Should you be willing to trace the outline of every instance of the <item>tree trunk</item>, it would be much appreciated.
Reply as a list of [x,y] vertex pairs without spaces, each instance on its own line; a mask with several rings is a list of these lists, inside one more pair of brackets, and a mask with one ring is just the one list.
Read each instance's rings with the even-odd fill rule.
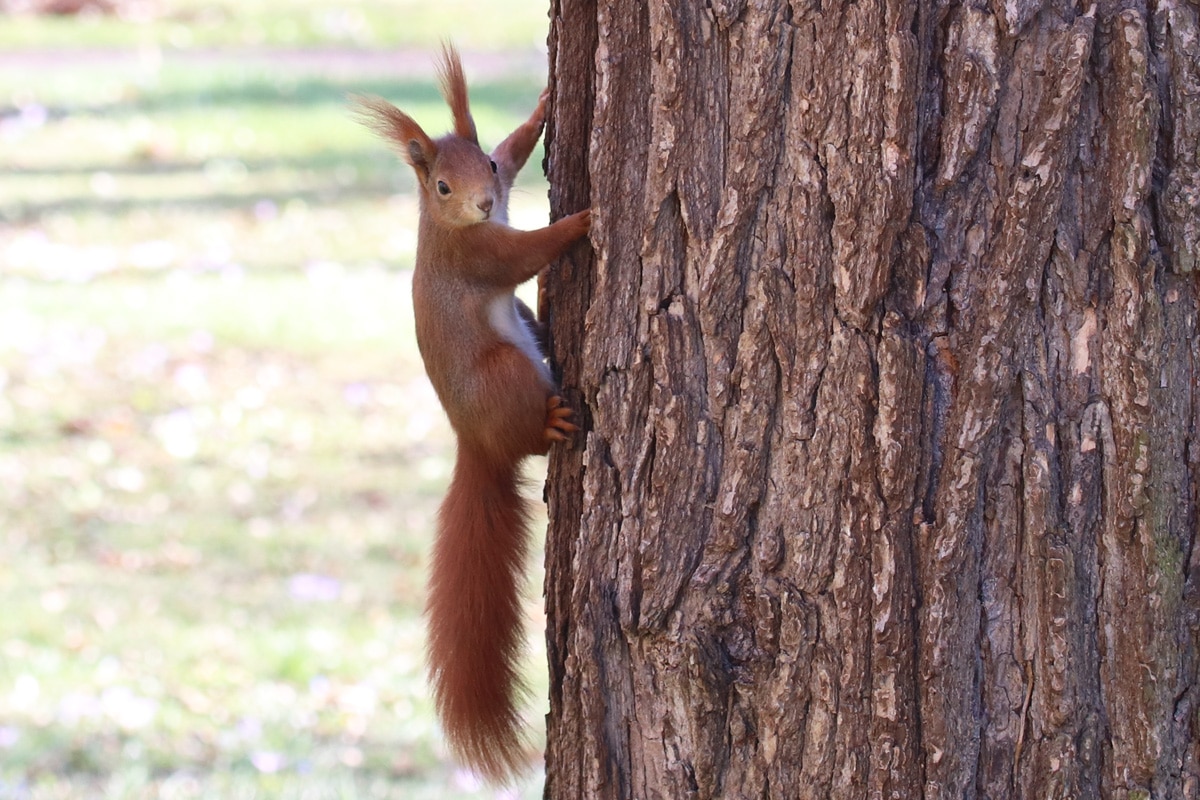
[[1020,0],[969,5],[906,0],[806,4],[776,0],[553,0],[550,44],[554,109],[547,156],[555,214],[594,207],[593,252],[559,265],[546,282],[555,360],[586,431],[552,458],[546,583],[551,686],[547,798],[1194,798],[1200,795],[1200,547],[1200,345],[1197,338],[1200,219],[1200,31],[1197,5],[1181,0],[1073,5]]

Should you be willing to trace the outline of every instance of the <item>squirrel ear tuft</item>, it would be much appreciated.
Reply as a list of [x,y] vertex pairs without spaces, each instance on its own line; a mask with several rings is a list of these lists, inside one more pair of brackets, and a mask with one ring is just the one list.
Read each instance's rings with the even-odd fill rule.
[[360,121],[397,147],[401,155],[418,173],[423,181],[428,178],[437,154],[436,145],[413,119],[390,103],[377,97],[353,96],[351,100],[355,114]]
[[470,113],[466,80],[458,52],[449,41],[443,43],[441,58],[436,66],[441,91],[452,111],[455,134],[479,146],[475,124]]

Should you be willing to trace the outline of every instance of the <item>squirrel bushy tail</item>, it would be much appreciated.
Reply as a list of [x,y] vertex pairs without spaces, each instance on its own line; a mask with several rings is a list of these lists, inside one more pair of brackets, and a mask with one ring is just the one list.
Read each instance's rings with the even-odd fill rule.
[[438,710],[447,738],[457,757],[494,781],[502,781],[521,770],[524,755],[518,703],[526,691],[518,673],[522,642],[520,586],[528,543],[529,507],[520,493],[519,463],[497,464],[483,453],[460,443],[451,484],[439,512],[438,533],[433,551],[427,605],[429,620],[429,665]]

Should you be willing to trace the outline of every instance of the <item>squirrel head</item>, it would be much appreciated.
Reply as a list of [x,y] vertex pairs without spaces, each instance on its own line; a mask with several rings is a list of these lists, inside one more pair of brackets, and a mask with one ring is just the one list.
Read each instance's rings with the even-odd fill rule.
[[452,45],[444,44],[437,70],[441,90],[453,114],[454,132],[433,141],[414,120],[402,111],[380,98],[368,97],[353,98],[361,119],[393,144],[417,175],[423,209],[438,224],[447,227],[462,227],[489,220],[500,191],[496,163],[480,148],[474,122],[470,112],[465,78],[458,53]]

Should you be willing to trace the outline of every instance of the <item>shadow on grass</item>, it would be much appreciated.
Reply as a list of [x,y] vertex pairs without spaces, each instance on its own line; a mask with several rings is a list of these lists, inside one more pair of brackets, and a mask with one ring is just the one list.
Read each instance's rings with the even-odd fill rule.
[[11,224],[30,224],[47,215],[56,214],[90,212],[119,215],[145,209],[168,210],[226,210],[244,208],[248,210],[262,200],[280,204],[292,201],[301,201],[314,204],[335,204],[341,202],[374,198],[382,199],[404,192],[397,184],[372,182],[353,186],[281,191],[214,192],[191,196],[173,197],[158,196],[114,199],[110,198],[74,197],[51,201],[19,204],[14,208],[0,207],[0,222]]
[[[258,189],[251,185],[240,191],[200,191],[175,195],[149,194],[127,197],[100,197],[87,193],[41,201],[27,201],[15,198],[0,201],[0,222],[11,224],[30,224],[47,215],[86,212],[118,215],[145,209],[191,210],[226,210],[251,207],[264,200],[280,204],[294,200],[325,204],[386,198],[400,194],[415,194],[416,184],[412,171],[385,147],[375,149],[327,151],[306,157],[246,159],[231,156],[189,161],[121,163],[21,168],[9,168],[8,177],[19,179],[79,179],[99,173],[128,178],[152,178],[156,176],[202,176],[214,162],[234,162],[250,177],[266,174],[288,174],[297,188]],[[540,149],[533,154],[535,162],[542,158]]]
[[415,186],[410,177],[410,170],[406,167],[402,170],[397,167],[398,160],[381,141],[378,147],[349,150],[332,150],[316,153],[303,157],[282,157],[251,159],[230,155],[202,159],[163,161],[151,159],[121,163],[102,163],[28,167],[16,166],[6,168],[7,177],[65,178],[91,175],[100,172],[116,175],[152,177],[158,175],[172,175],[202,172],[215,161],[237,161],[250,173],[286,170],[300,173],[331,171],[346,167],[376,169],[389,172],[394,169],[396,173],[406,179],[405,191]]
[[[152,90],[130,99],[110,103],[50,106],[45,109],[47,120],[59,120],[78,114],[113,117],[150,113],[176,112],[196,109],[262,107],[299,107],[325,105],[344,105],[350,115],[350,98],[355,94],[380,96],[398,105],[418,106],[444,103],[436,86],[428,80],[383,79],[379,78],[342,79],[304,78],[296,81],[290,75],[262,74],[249,79],[240,73],[227,76],[229,82],[210,89],[211,81],[194,88],[185,86],[165,91]],[[539,81],[514,79],[498,82],[475,82],[471,84],[472,105],[476,112],[486,107],[506,109],[533,109],[539,89]],[[20,114],[20,108],[12,104],[2,104],[0,108],[0,119]]]

